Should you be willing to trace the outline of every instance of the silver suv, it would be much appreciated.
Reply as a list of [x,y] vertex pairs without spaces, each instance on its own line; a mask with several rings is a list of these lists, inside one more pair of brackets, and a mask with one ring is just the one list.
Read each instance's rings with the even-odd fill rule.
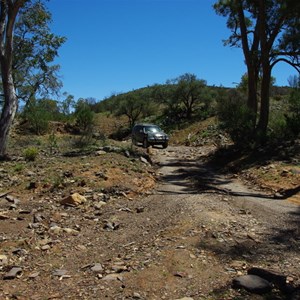
[[167,148],[169,140],[169,136],[158,126],[153,124],[137,124],[133,127],[132,134],[132,144],[137,145],[141,142],[144,148],[148,148],[149,146],[158,145],[162,145],[163,148]]

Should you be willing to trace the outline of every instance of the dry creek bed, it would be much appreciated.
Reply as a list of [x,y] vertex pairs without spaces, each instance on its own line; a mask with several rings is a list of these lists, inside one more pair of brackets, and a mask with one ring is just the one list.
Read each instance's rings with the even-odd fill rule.
[[232,289],[232,279],[247,274],[248,268],[257,267],[283,274],[290,285],[298,286],[300,281],[299,227],[300,213],[299,206],[288,199],[274,199],[273,195],[245,186],[237,176],[221,175],[206,166],[204,160],[208,150],[204,148],[180,147],[170,147],[164,150],[152,149],[151,159],[160,166],[155,174],[158,179],[155,187],[142,196],[131,198],[122,193],[107,200],[105,195],[95,194],[91,191],[85,194],[87,201],[77,206],[62,205],[54,196],[23,203],[5,195],[0,197],[0,274],[1,278],[0,299],[170,299],[286,299],[297,296],[287,296],[275,288],[267,296],[249,293],[241,289]]

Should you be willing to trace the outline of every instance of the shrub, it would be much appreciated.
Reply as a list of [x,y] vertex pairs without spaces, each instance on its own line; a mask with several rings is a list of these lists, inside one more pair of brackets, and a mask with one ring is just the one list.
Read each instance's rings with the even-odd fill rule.
[[30,130],[36,134],[40,135],[45,133],[48,131],[49,125],[49,120],[51,119],[51,115],[49,111],[45,106],[43,101],[39,101],[34,99],[31,99],[31,100],[26,106],[23,113],[23,117],[28,121]]
[[76,105],[75,110],[76,125],[78,126],[83,133],[88,133],[92,132],[93,127],[94,123],[94,113],[91,109],[87,102],[83,100],[79,100]]
[[13,167],[14,172],[18,173],[22,171],[24,169],[24,165],[19,163],[17,163],[14,167],[14,169]]
[[299,78],[296,78],[295,81],[292,92],[291,93],[288,100],[289,102],[289,114],[286,115],[287,126],[292,135],[295,137],[299,136],[300,132],[300,75]]
[[59,148],[58,147],[58,143],[57,138],[54,132],[53,132],[49,135],[48,139],[48,143],[50,154],[53,154],[55,149]]
[[253,116],[247,106],[245,96],[241,93],[235,90],[233,90],[223,96],[218,102],[217,108],[217,112],[218,118],[220,122],[220,127],[226,131],[230,136],[233,141],[237,144],[242,145],[248,145],[252,143],[253,139]]
[[38,152],[39,152],[37,148],[35,147],[29,147],[24,150],[24,156],[26,161],[35,161],[36,157],[38,156]]
[[270,138],[274,140],[275,139],[283,139],[288,136],[289,136],[287,125],[287,122],[284,116],[281,112],[272,112],[274,113],[270,115],[269,128],[270,133],[269,134]]

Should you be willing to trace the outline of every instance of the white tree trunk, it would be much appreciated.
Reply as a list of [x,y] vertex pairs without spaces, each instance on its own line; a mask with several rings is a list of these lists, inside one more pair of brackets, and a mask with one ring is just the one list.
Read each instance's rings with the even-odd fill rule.
[[0,8],[0,57],[2,84],[4,96],[4,103],[0,118],[0,157],[5,157],[7,144],[10,128],[14,119],[17,110],[18,102],[15,90],[12,71],[13,43],[13,29],[19,9],[23,6],[26,0],[16,0],[12,1],[1,1]]
[[6,153],[6,148],[8,140],[9,132],[17,110],[18,102],[15,91],[14,86],[12,82],[12,77],[7,84],[7,86],[2,88],[5,92],[5,99],[0,120],[0,157],[5,157]]

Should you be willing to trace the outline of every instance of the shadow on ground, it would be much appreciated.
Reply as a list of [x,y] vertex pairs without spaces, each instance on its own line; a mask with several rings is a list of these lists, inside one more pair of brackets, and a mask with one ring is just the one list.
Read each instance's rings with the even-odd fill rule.
[[[161,181],[178,187],[173,190],[164,190],[163,184],[158,192],[166,194],[215,194],[226,195],[236,197],[242,197],[262,199],[266,199],[270,201],[280,201],[289,197],[299,192],[300,187],[288,191],[280,197],[255,191],[242,192],[233,190],[229,187],[233,182],[228,173],[229,169],[225,167],[225,161],[221,166],[217,164],[215,158],[211,160],[207,160],[207,158],[201,157],[193,160],[179,159],[170,160],[160,166],[163,167],[170,167],[171,173],[161,176]],[[211,251],[220,258],[220,260],[228,261],[245,259],[250,264],[256,264],[266,260],[266,256],[275,261],[279,259],[284,260],[285,254],[293,254],[298,255],[300,244],[300,207],[289,214],[286,220],[288,220],[282,227],[281,223],[274,222],[269,233],[264,233],[264,236],[258,241],[252,238],[238,239],[233,238],[230,242],[223,243],[221,247],[215,236],[199,241],[197,247]],[[256,298],[246,297],[242,299],[290,299],[277,291],[265,297]],[[253,159],[253,164],[258,163]],[[288,272],[288,268],[282,271]],[[259,163],[264,164],[261,160]]]

